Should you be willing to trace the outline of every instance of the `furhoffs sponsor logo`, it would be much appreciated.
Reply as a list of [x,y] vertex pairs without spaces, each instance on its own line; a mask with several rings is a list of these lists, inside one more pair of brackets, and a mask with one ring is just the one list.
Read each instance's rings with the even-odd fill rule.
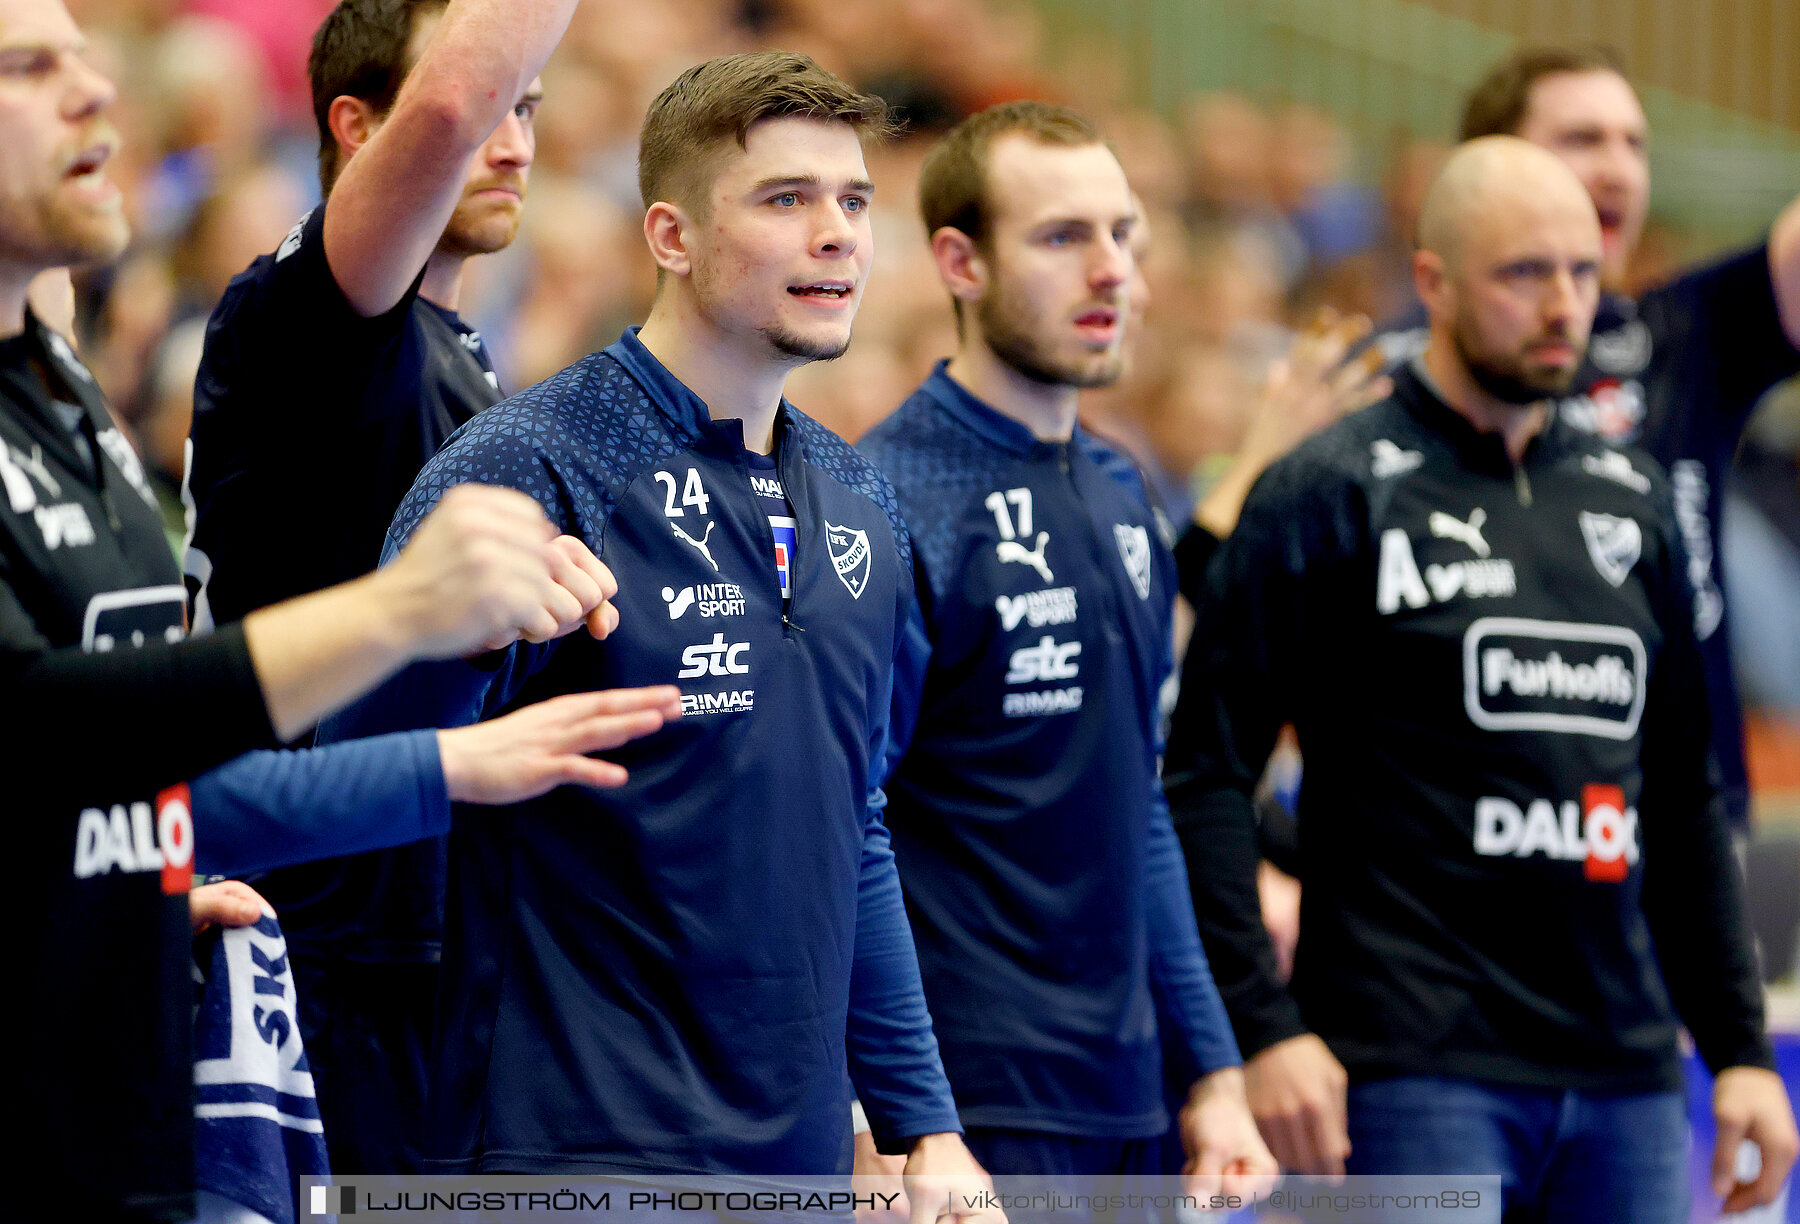
[[1631,628],[1507,618],[1481,618],[1470,625],[1464,636],[1464,691],[1466,712],[1475,726],[1492,731],[1538,731],[1588,735],[1623,741],[1635,737],[1643,707],[1647,657],[1642,640]]

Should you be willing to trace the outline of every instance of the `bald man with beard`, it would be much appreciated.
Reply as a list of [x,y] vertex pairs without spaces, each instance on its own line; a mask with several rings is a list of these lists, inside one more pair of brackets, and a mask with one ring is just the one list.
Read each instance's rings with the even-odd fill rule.
[[[1686,1219],[1686,1128],[1678,1029],[1685,1024],[1716,1079],[1713,1187],[1731,1211],[1772,1200],[1800,1147],[1790,1106],[1773,1064],[1736,873],[1709,759],[1693,602],[1666,477],[1649,457],[1574,429],[1551,408],[1582,362],[1599,294],[1602,231],[1582,185],[1555,156],[1510,136],[1471,141],[1452,158],[1427,199],[1413,272],[1431,321],[1426,351],[1396,374],[1393,395],[1307,441],[1260,479],[1209,575],[1164,771],[1208,956],[1245,1057],[1250,1102],[1272,1150],[1290,1169],[1361,1174],[1500,1174],[1507,1219],[1644,1222]],[[1307,885],[1291,987],[1281,982],[1258,914],[1253,789],[1281,725],[1295,723],[1308,764],[1300,799],[1300,855]],[[1733,1160],[1742,1138],[1761,1146],[1761,1173],[1739,1182]]]

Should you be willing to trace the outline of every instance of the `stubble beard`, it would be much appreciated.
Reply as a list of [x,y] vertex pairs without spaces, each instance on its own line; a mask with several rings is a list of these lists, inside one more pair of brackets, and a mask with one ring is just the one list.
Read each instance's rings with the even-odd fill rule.
[[1541,368],[1533,370],[1520,356],[1503,360],[1490,357],[1480,352],[1474,341],[1474,331],[1465,318],[1459,318],[1453,332],[1453,339],[1458,356],[1474,381],[1485,393],[1504,403],[1520,406],[1530,405],[1548,398],[1563,396],[1572,387],[1578,365],[1562,369]]
[[804,362],[818,362],[835,360],[846,354],[852,337],[847,330],[840,338],[826,339],[807,338],[778,324],[757,329],[775,353],[783,357],[797,359]]
[[466,203],[459,203],[438,244],[439,252],[466,258],[499,252],[511,244],[516,237],[521,219],[521,209],[510,210],[504,217],[485,217],[471,214],[475,211]]
[[996,358],[1026,379],[1047,386],[1063,386],[1086,389],[1112,386],[1121,377],[1124,361],[1122,345],[1092,356],[1085,362],[1058,360],[1032,335],[1028,320],[1008,306],[1012,298],[997,290],[981,300],[976,307],[976,319],[983,341]]

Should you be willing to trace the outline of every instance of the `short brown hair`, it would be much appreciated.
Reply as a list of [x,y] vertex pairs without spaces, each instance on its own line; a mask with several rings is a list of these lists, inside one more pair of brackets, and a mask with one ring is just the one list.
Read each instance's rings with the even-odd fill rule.
[[329,113],[332,102],[339,96],[350,96],[366,102],[380,115],[388,114],[411,67],[407,54],[419,15],[446,8],[449,0],[341,0],[315,33],[308,63],[313,109],[320,140],[318,157],[322,190],[328,195],[341,168],[337,143],[330,129]]
[[645,208],[662,199],[703,212],[719,148],[729,139],[746,149],[748,132],[759,121],[778,118],[803,118],[848,124],[862,136],[882,138],[894,129],[888,106],[881,98],[861,93],[802,54],[770,51],[716,57],[689,68],[664,90],[650,106],[641,129],[638,166],[640,191]]
[[1615,51],[1602,45],[1571,47],[1531,47],[1520,49],[1493,67],[1467,95],[1461,119],[1459,139],[1465,141],[1492,135],[1517,135],[1528,113],[1531,90],[1539,80],[1551,75],[1607,71],[1624,76],[1623,60]]
[[994,142],[1005,135],[1022,134],[1045,145],[1078,146],[1107,143],[1096,127],[1079,113],[1061,106],[1035,101],[1014,101],[997,105],[967,117],[950,130],[928,153],[920,170],[919,193],[921,212],[928,235],[948,226],[959,230],[984,248],[992,215],[986,180],[989,153]]

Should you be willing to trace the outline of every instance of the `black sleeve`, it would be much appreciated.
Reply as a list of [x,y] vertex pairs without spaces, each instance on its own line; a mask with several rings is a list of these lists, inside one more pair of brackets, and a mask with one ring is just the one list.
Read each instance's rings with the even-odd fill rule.
[[1731,843],[1709,742],[1702,662],[1693,633],[1693,602],[1671,507],[1662,533],[1669,544],[1664,567],[1654,577],[1660,619],[1667,633],[1649,680],[1643,717],[1643,795],[1640,801],[1644,863],[1642,905],[1673,1005],[1711,1071],[1744,1065],[1774,1069],[1773,1051],[1764,1031],[1763,997],[1748,926],[1740,871]]
[[1774,293],[1767,245],[1760,245],[1696,270],[1643,297],[1639,315],[1650,328],[1654,343],[1652,377],[1668,380],[1668,392],[1676,401],[1706,412],[1706,419],[1693,421],[1693,427],[1717,438],[1729,454],[1762,395],[1776,383],[1800,371],[1800,354],[1783,330]]
[[1308,486],[1320,483],[1291,456],[1266,472],[1253,490],[1235,531],[1219,547],[1198,598],[1196,628],[1186,658],[1165,760],[1164,778],[1172,819],[1183,850],[1195,910],[1206,953],[1244,1058],[1307,1030],[1278,973],[1257,893],[1258,830],[1252,795],[1282,725],[1294,715],[1294,652],[1304,643],[1302,578],[1313,532],[1297,524],[1319,523],[1314,506],[1299,504]]
[[274,734],[240,625],[174,644],[149,643],[140,648],[92,654],[75,647],[51,649],[9,587],[0,582],[0,683],[15,714],[7,738],[8,758],[30,773],[33,793],[46,802],[92,803],[138,795],[186,780],[246,750],[273,742]]
[[1209,530],[1191,522],[1182,532],[1172,548],[1176,563],[1178,591],[1192,607],[1199,608],[1204,595],[1207,569],[1220,547],[1220,539]]

